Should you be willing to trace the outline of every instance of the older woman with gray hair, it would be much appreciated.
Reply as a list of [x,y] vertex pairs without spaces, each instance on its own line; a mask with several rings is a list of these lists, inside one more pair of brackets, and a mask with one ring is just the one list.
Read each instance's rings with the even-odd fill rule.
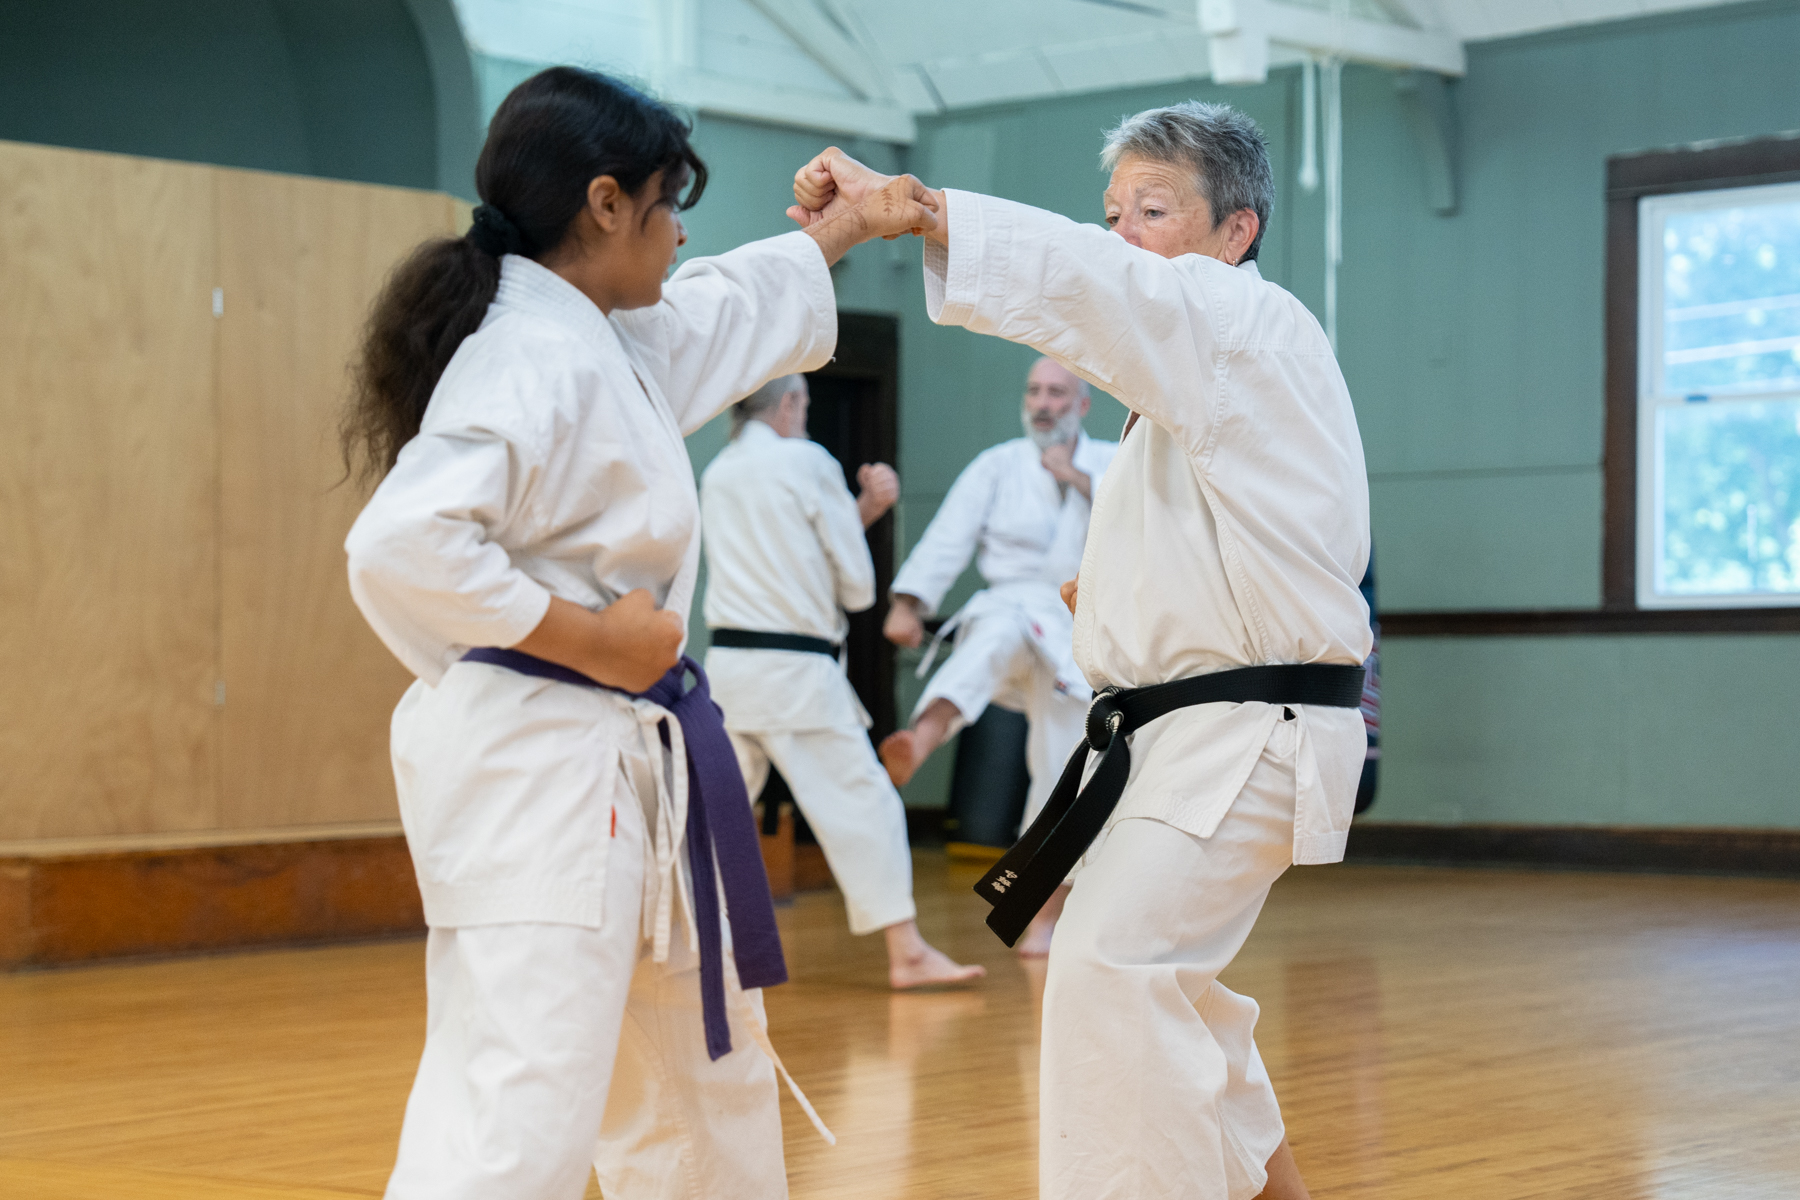
[[[1034,346],[1131,409],[1119,452],[1097,492],[1080,577],[1067,583],[1077,661],[1096,691],[1086,737],[1040,817],[977,888],[994,907],[988,923],[1010,943],[1069,873],[1079,868],[1051,949],[1043,1012],[1040,1088],[1040,1194],[1058,1200],[1307,1196],[1253,1034],[1258,1005],[1218,983],[1286,867],[1342,859],[1366,741],[1358,707],[1371,637],[1359,584],[1369,552],[1367,481],[1352,404],[1328,340],[1304,305],[1259,274],[1255,258],[1272,211],[1274,177],[1256,125],[1227,106],[1189,102],[1128,117],[1103,142],[1105,229],[997,198],[956,191],[936,192],[937,228],[926,233],[926,299],[932,319]],[[796,176],[796,221],[824,220],[887,180],[831,148]]]

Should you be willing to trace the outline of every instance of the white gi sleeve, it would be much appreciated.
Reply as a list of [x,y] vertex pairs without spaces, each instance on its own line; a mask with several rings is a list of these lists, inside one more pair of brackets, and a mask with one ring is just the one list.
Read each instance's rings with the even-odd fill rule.
[[813,527],[832,569],[836,603],[847,613],[862,612],[875,602],[875,570],[856,499],[850,493],[838,463],[823,446],[808,445],[819,452],[807,456],[815,474],[817,503],[810,515]]
[[999,447],[984,451],[960,473],[920,539],[896,575],[890,591],[919,598],[926,616],[935,615],[945,594],[969,564],[985,531],[996,491],[999,457],[995,452]]
[[1074,466],[1088,475],[1093,489],[1097,491],[1099,485],[1118,450],[1119,442],[1101,441],[1088,437],[1082,437],[1073,458]]
[[[1275,308],[1257,295],[1258,279],[1201,254],[1169,259],[1134,246],[1103,227],[1078,223],[1041,209],[972,193],[948,191],[949,248],[926,242],[925,275],[928,311],[933,320],[1030,345],[1121,400],[1172,434],[1190,454],[1201,455],[1215,426],[1230,351],[1239,348],[1234,330],[1256,328],[1255,320],[1283,313],[1244,311]],[[1268,330],[1270,342],[1283,343],[1282,330]]]
[[800,231],[745,244],[725,254],[687,261],[663,287],[663,301],[649,308],[613,312],[614,327],[638,349],[686,435],[775,376],[817,369],[829,360],[837,339],[835,296],[828,266],[814,239]]
[[468,647],[511,647],[533,631],[549,609],[550,592],[514,566],[497,535],[515,524],[527,506],[529,490],[538,473],[517,441],[486,429],[422,433],[408,444],[355,523],[346,539],[351,595],[381,640],[418,677],[433,686]]

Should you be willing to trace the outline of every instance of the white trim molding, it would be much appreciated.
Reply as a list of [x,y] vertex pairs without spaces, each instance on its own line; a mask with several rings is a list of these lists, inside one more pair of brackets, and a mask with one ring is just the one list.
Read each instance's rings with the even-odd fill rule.
[[1458,78],[1467,73],[1466,55],[1461,40],[1454,35],[1303,8],[1273,0],[1197,0],[1199,24],[1211,40],[1213,79],[1219,83],[1260,83],[1266,80],[1272,45],[1279,45],[1323,58],[1335,58],[1397,68],[1416,68]]

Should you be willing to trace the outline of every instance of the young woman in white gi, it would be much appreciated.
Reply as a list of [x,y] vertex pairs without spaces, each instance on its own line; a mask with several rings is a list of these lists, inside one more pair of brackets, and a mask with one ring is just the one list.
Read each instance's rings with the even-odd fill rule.
[[[1129,775],[1106,826],[1087,850],[1052,945],[1044,999],[1040,1103],[1040,1188],[1055,1200],[1293,1200],[1306,1195],[1253,1034],[1258,1007],[1216,980],[1246,938],[1273,882],[1290,865],[1342,859],[1366,742],[1358,706],[1371,634],[1358,584],[1369,554],[1367,480],[1353,409],[1330,345],[1306,308],[1258,274],[1253,260],[1273,202],[1273,175],[1259,130],[1231,108],[1192,102],[1129,117],[1106,138],[1106,230],[996,198],[947,191],[926,254],[927,301],[932,319],[1029,344],[1121,399],[1134,413],[1096,499],[1078,586],[1070,580],[1076,658],[1094,688],[1205,690],[1207,675],[1309,680],[1307,701],[1228,700],[1180,706],[1116,739],[1129,748]],[[796,176],[797,220],[824,220],[885,179],[830,149]],[[1035,896],[1023,877],[988,879],[999,916],[1011,890]],[[1112,725],[1090,722],[1089,739],[1113,747]],[[1120,700],[1101,697],[1095,706],[1110,722]]]
[[[706,176],[682,122],[666,107],[601,74],[557,67],[522,83],[497,110],[476,170],[482,204],[468,237],[427,242],[399,267],[373,311],[345,442],[382,481],[347,539],[352,594],[383,641],[419,678],[397,707],[391,731],[399,800],[429,924],[427,1038],[387,1195],[408,1200],[574,1200],[594,1165],[610,1200],[786,1196],[775,1078],[758,992],[738,985],[782,975],[771,915],[733,887],[736,850],[701,798],[705,702],[701,676],[689,695],[677,665],[697,568],[698,502],[682,436],[770,376],[823,364],[835,344],[835,304],[827,266],[858,240],[931,224],[907,180],[819,227],[689,263],[663,283],[685,234],[677,210],[697,199]],[[753,924],[756,971],[742,970]],[[733,905],[722,931],[717,886]],[[698,842],[710,838],[714,855],[683,854]]]

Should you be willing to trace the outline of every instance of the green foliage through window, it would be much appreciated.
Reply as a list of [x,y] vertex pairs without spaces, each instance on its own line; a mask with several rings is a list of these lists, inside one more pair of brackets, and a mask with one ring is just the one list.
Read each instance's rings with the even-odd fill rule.
[[1753,592],[1800,592],[1800,400],[1691,405],[1661,409],[1659,425],[1662,496],[1658,591],[1673,594],[1723,594]]

